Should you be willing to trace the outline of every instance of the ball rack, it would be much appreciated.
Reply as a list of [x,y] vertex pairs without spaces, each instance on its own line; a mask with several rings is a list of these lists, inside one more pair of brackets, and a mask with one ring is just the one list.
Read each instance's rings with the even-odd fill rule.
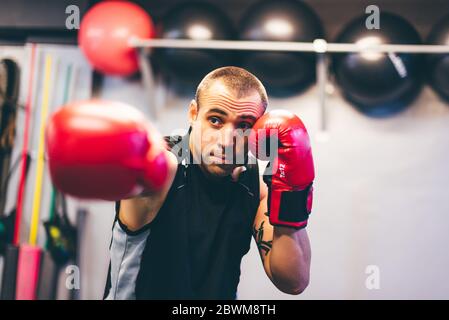
[[[312,42],[257,41],[227,40],[202,40],[180,39],[142,39],[132,38],[129,42],[130,46],[138,50],[140,66],[145,87],[150,88],[154,88],[154,75],[150,63],[146,57],[151,56],[151,49],[158,48],[192,49],[213,50],[265,51],[288,52],[312,52],[317,54],[316,64],[317,79],[320,107],[320,129],[323,134],[327,131],[326,93],[326,88],[328,80],[328,63],[327,54],[332,53],[380,53],[395,54],[400,53],[423,54],[449,54],[449,45],[407,44],[379,44],[374,42],[368,41],[357,43],[330,43],[323,39],[317,39]],[[150,97],[150,101],[153,106],[152,111],[152,116],[156,119],[158,116],[158,108],[151,90],[148,90]]]

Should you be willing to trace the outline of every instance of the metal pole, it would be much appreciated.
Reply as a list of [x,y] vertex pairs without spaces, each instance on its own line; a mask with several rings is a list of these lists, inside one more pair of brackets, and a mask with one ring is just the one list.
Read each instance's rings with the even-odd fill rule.
[[150,114],[154,121],[158,119],[158,109],[156,104],[155,93],[155,84],[153,70],[146,48],[141,48],[138,50],[139,64],[140,68],[142,77],[142,81],[147,94],[150,106],[149,111],[150,109]]
[[318,53],[316,62],[317,66],[316,75],[317,73],[317,78],[318,92],[320,108],[320,130],[324,133],[327,129],[327,123],[326,100],[326,96],[327,74],[327,62],[325,53]]
[[[222,40],[199,40],[177,39],[140,39],[132,38],[129,45],[136,48],[172,48],[195,49],[230,50],[243,50],[276,51],[299,52],[368,52],[389,53],[393,52],[398,53],[449,53],[449,45],[401,44],[376,44],[354,43],[328,43],[323,39],[317,39],[313,42],[294,42],[272,41],[244,41]],[[321,45],[319,49],[317,47],[317,42]]]

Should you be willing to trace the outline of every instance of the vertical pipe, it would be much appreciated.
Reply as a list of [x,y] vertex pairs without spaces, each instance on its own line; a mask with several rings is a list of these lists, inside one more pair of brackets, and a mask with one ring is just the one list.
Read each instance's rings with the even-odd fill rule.
[[316,60],[317,65],[316,67],[318,90],[320,109],[320,131],[323,133],[327,131],[327,119],[326,96],[326,90],[328,74],[327,65],[327,58],[325,53],[317,53],[317,62]]

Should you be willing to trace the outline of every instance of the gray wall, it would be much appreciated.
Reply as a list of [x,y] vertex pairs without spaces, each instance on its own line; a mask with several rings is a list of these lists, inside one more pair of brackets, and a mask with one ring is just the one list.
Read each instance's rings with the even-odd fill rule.
[[[254,243],[249,254],[243,259],[239,298],[247,299],[366,299],[449,298],[449,282],[446,275],[449,265],[447,249],[449,242],[449,184],[449,147],[449,106],[441,101],[427,86],[407,111],[393,118],[381,120],[367,118],[357,112],[342,98],[338,88],[328,98],[328,132],[320,132],[320,117],[317,88],[313,87],[304,94],[284,100],[271,99],[270,108],[285,108],[297,113],[304,121],[311,135],[316,167],[315,197],[314,208],[308,229],[313,251],[310,287],[300,296],[291,296],[280,293],[265,276]],[[329,39],[333,39],[351,18],[362,13],[367,5],[376,4],[383,10],[399,13],[413,23],[424,38],[433,24],[449,11],[446,0],[353,1],[312,0],[307,2],[314,8],[324,21]],[[189,98],[180,99],[160,88],[155,88],[159,103],[165,107],[155,125],[166,135],[179,128],[186,128],[186,112]],[[378,266],[380,274],[380,290],[368,290],[365,284],[368,276],[365,272],[369,265]],[[229,1],[225,3],[216,1],[232,13],[236,21],[251,1]],[[137,83],[131,89],[133,102],[145,108],[144,98],[135,94],[141,89]],[[117,97],[119,86],[111,81],[111,96]]]
[[[317,171],[314,208],[308,229],[312,245],[313,254],[310,286],[302,296],[291,296],[280,293],[265,277],[255,245],[243,260],[239,298],[244,299],[310,299],[449,298],[449,283],[446,279],[446,271],[449,267],[449,257],[447,253],[449,216],[448,188],[449,172],[447,165],[449,158],[449,106],[441,101],[428,86],[405,113],[387,119],[371,119],[360,114],[342,98],[337,87],[328,97],[328,128],[326,132],[320,132],[320,113],[316,86],[301,95],[287,99],[271,99],[270,109],[285,108],[298,114],[304,121],[310,133]],[[156,92],[163,107],[155,124],[164,135],[186,130],[187,108],[190,97],[178,98],[169,92],[156,88]],[[120,86],[121,80],[107,79],[104,96],[133,103],[149,114],[145,93],[137,82],[126,86]],[[369,265],[377,265],[380,272],[380,290],[368,290],[365,284],[368,275],[364,272]],[[106,243],[107,237],[98,233],[99,243]],[[103,225],[110,221],[110,217],[105,215]],[[101,256],[98,251],[95,255],[97,263]]]
[[[303,118],[311,134],[317,173],[314,208],[308,229],[312,245],[313,254],[310,286],[301,298],[327,299],[449,298],[449,282],[446,277],[446,271],[449,266],[449,257],[447,253],[449,217],[448,186],[449,107],[437,99],[432,91],[427,88],[406,113],[387,120],[374,120],[363,117],[342,100],[338,92],[329,98],[329,127],[327,140],[320,138],[320,133],[317,129],[317,101],[313,88],[308,94],[284,103],[272,101],[272,106],[289,108]],[[274,289],[263,277],[253,249],[251,253],[244,261],[242,282],[240,288],[242,298],[289,298]],[[368,276],[365,272],[367,265],[378,265],[380,273],[380,290],[368,290],[364,284]]]
[[[446,250],[449,243],[449,169],[449,105],[444,104],[427,86],[407,111],[395,117],[381,120],[364,117],[343,100],[337,87],[328,97],[328,127],[326,132],[321,132],[317,88],[313,86],[304,94],[284,100],[271,99],[270,108],[285,108],[297,113],[304,121],[310,133],[316,166],[315,199],[313,212],[308,229],[313,252],[310,287],[301,296],[288,296],[277,291],[265,275],[254,245],[243,261],[239,297],[243,299],[336,299],[449,298],[449,282],[446,278],[449,267],[449,255]],[[113,204],[104,202],[81,202],[69,199],[70,216],[75,220],[75,209],[81,206],[90,209],[82,238],[81,299],[101,299],[108,263],[108,252],[113,214]],[[186,129],[187,106],[190,98],[179,98],[161,86],[152,89],[143,87],[137,80],[129,81],[107,77],[101,97],[119,100],[135,105],[151,117],[148,94],[153,91],[161,108],[158,118],[152,120],[163,135]],[[448,1],[402,1],[377,1],[381,8],[394,9],[416,24],[422,35],[426,35],[430,26],[443,14]],[[328,32],[332,38],[345,22],[365,8],[366,1],[349,1],[317,0],[308,2],[325,18]],[[90,78],[89,68],[77,48],[48,47],[63,61],[74,61],[82,72],[74,98],[83,98],[89,96]],[[33,166],[29,174],[22,241],[27,240],[35,175]],[[368,276],[365,272],[368,265],[378,266],[380,273],[380,290],[370,290],[364,285]],[[21,48],[1,48],[0,55],[14,55],[26,65],[27,55]],[[9,189],[7,211],[15,205],[18,178],[16,174]],[[41,218],[45,219],[48,208],[50,186],[47,178],[42,199]],[[18,125],[18,141],[22,141],[23,125]],[[62,286],[58,298],[67,298],[68,294]],[[22,93],[26,87],[26,67],[22,79]],[[32,146],[36,147],[36,125]],[[23,124],[23,112],[17,122]],[[56,97],[52,107],[59,105]],[[39,240],[42,245],[45,237],[40,236]],[[14,157],[18,156],[19,144]]]
[[[449,267],[449,257],[447,253],[449,216],[448,188],[449,174],[447,167],[449,160],[449,106],[445,104],[427,87],[407,111],[392,118],[381,120],[364,117],[343,100],[338,89],[328,96],[328,128],[326,133],[320,132],[320,114],[316,86],[301,95],[287,99],[271,99],[270,108],[286,108],[296,113],[304,120],[311,136],[316,166],[315,199],[313,212],[308,229],[312,245],[313,255],[310,287],[300,296],[288,296],[277,291],[264,274],[255,245],[243,260],[239,298],[244,299],[292,299],[431,298],[449,298],[449,283],[446,279],[446,272]],[[90,211],[82,239],[83,247],[81,269],[81,299],[101,299],[108,262],[108,252],[113,214],[113,204],[104,202],[80,202],[70,199],[70,213],[74,220],[75,210],[78,206],[88,207]],[[155,93],[163,107],[154,123],[164,135],[187,129],[186,114],[189,98],[179,98],[162,87],[155,87]],[[107,77],[101,97],[125,101],[138,107],[150,117],[151,113],[148,101],[148,90],[137,81],[129,81]],[[23,241],[27,240],[35,175],[33,166],[28,179],[24,224]],[[377,265],[380,271],[380,290],[368,290],[365,285],[366,277],[365,270],[368,265]],[[48,208],[50,187],[47,179],[42,198],[41,219],[45,219]],[[9,190],[8,209],[14,205],[17,189],[14,180]],[[82,83],[86,86],[77,93],[78,97],[88,94],[88,76]],[[62,286],[58,297],[66,299],[67,293]],[[83,64],[82,56],[73,56],[74,61]],[[23,129],[19,125],[18,142]],[[39,238],[42,245],[44,236]]]

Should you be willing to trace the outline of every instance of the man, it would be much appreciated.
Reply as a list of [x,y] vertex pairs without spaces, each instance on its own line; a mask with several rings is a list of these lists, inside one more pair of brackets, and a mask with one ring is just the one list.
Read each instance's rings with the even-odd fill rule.
[[[235,299],[239,280],[241,259],[248,252],[252,233],[257,243],[265,272],[275,286],[285,293],[299,294],[308,286],[311,253],[306,227],[312,201],[313,163],[307,131],[298,117],[281,111],[264,114],[268,101],[266,92],[260,81],[246,70],[235,67],[224,67],[211,72],[202,80],[188,109],[189,133],[185,137],[168,138],[169,151],[165,149],[154,129],[144,126],[148,141],[145,145],[144,159],[135,160],[136,150],[143,144],[129,144],[140,139],[141,127],[132,121],[119,124],[125,114],[119,117],[111,106],[109,115],[91,103],[88,107],[108,125],[98,125],[94,134],[74,125],[81,117],[93,115],[91,110],[83,114],[83,108],[74,108],[71,112],[63,111],[53,117],[47,132],[49,160],[52,179],[59,188],[72,195],[88,198],[116,199],[116,215],[110,249],[111,260],[105,294],[105,299]],[[257,164],[248,153],[248,147],[259,159],[264,157],[258,152],[275,139],[276,155],[270,150],[271,164],[263,178],[259,173]],[[64,158],[68,137],[72,136],[71,150],[77,145],[84,148],[81,156]],[[73,178],[88,173],[93,183],[83,184]],[[114,140],[114,148],[120,148],[120,152],[112,152],[107,144]],[[127,155],[126,161],[116,158],[118,153]],[[89,145],[93,146],[87,153],[84,149]],[[92,162],[92,153],[99,156]],[[144,190],[137,190],[136,186],[143,186]]]

